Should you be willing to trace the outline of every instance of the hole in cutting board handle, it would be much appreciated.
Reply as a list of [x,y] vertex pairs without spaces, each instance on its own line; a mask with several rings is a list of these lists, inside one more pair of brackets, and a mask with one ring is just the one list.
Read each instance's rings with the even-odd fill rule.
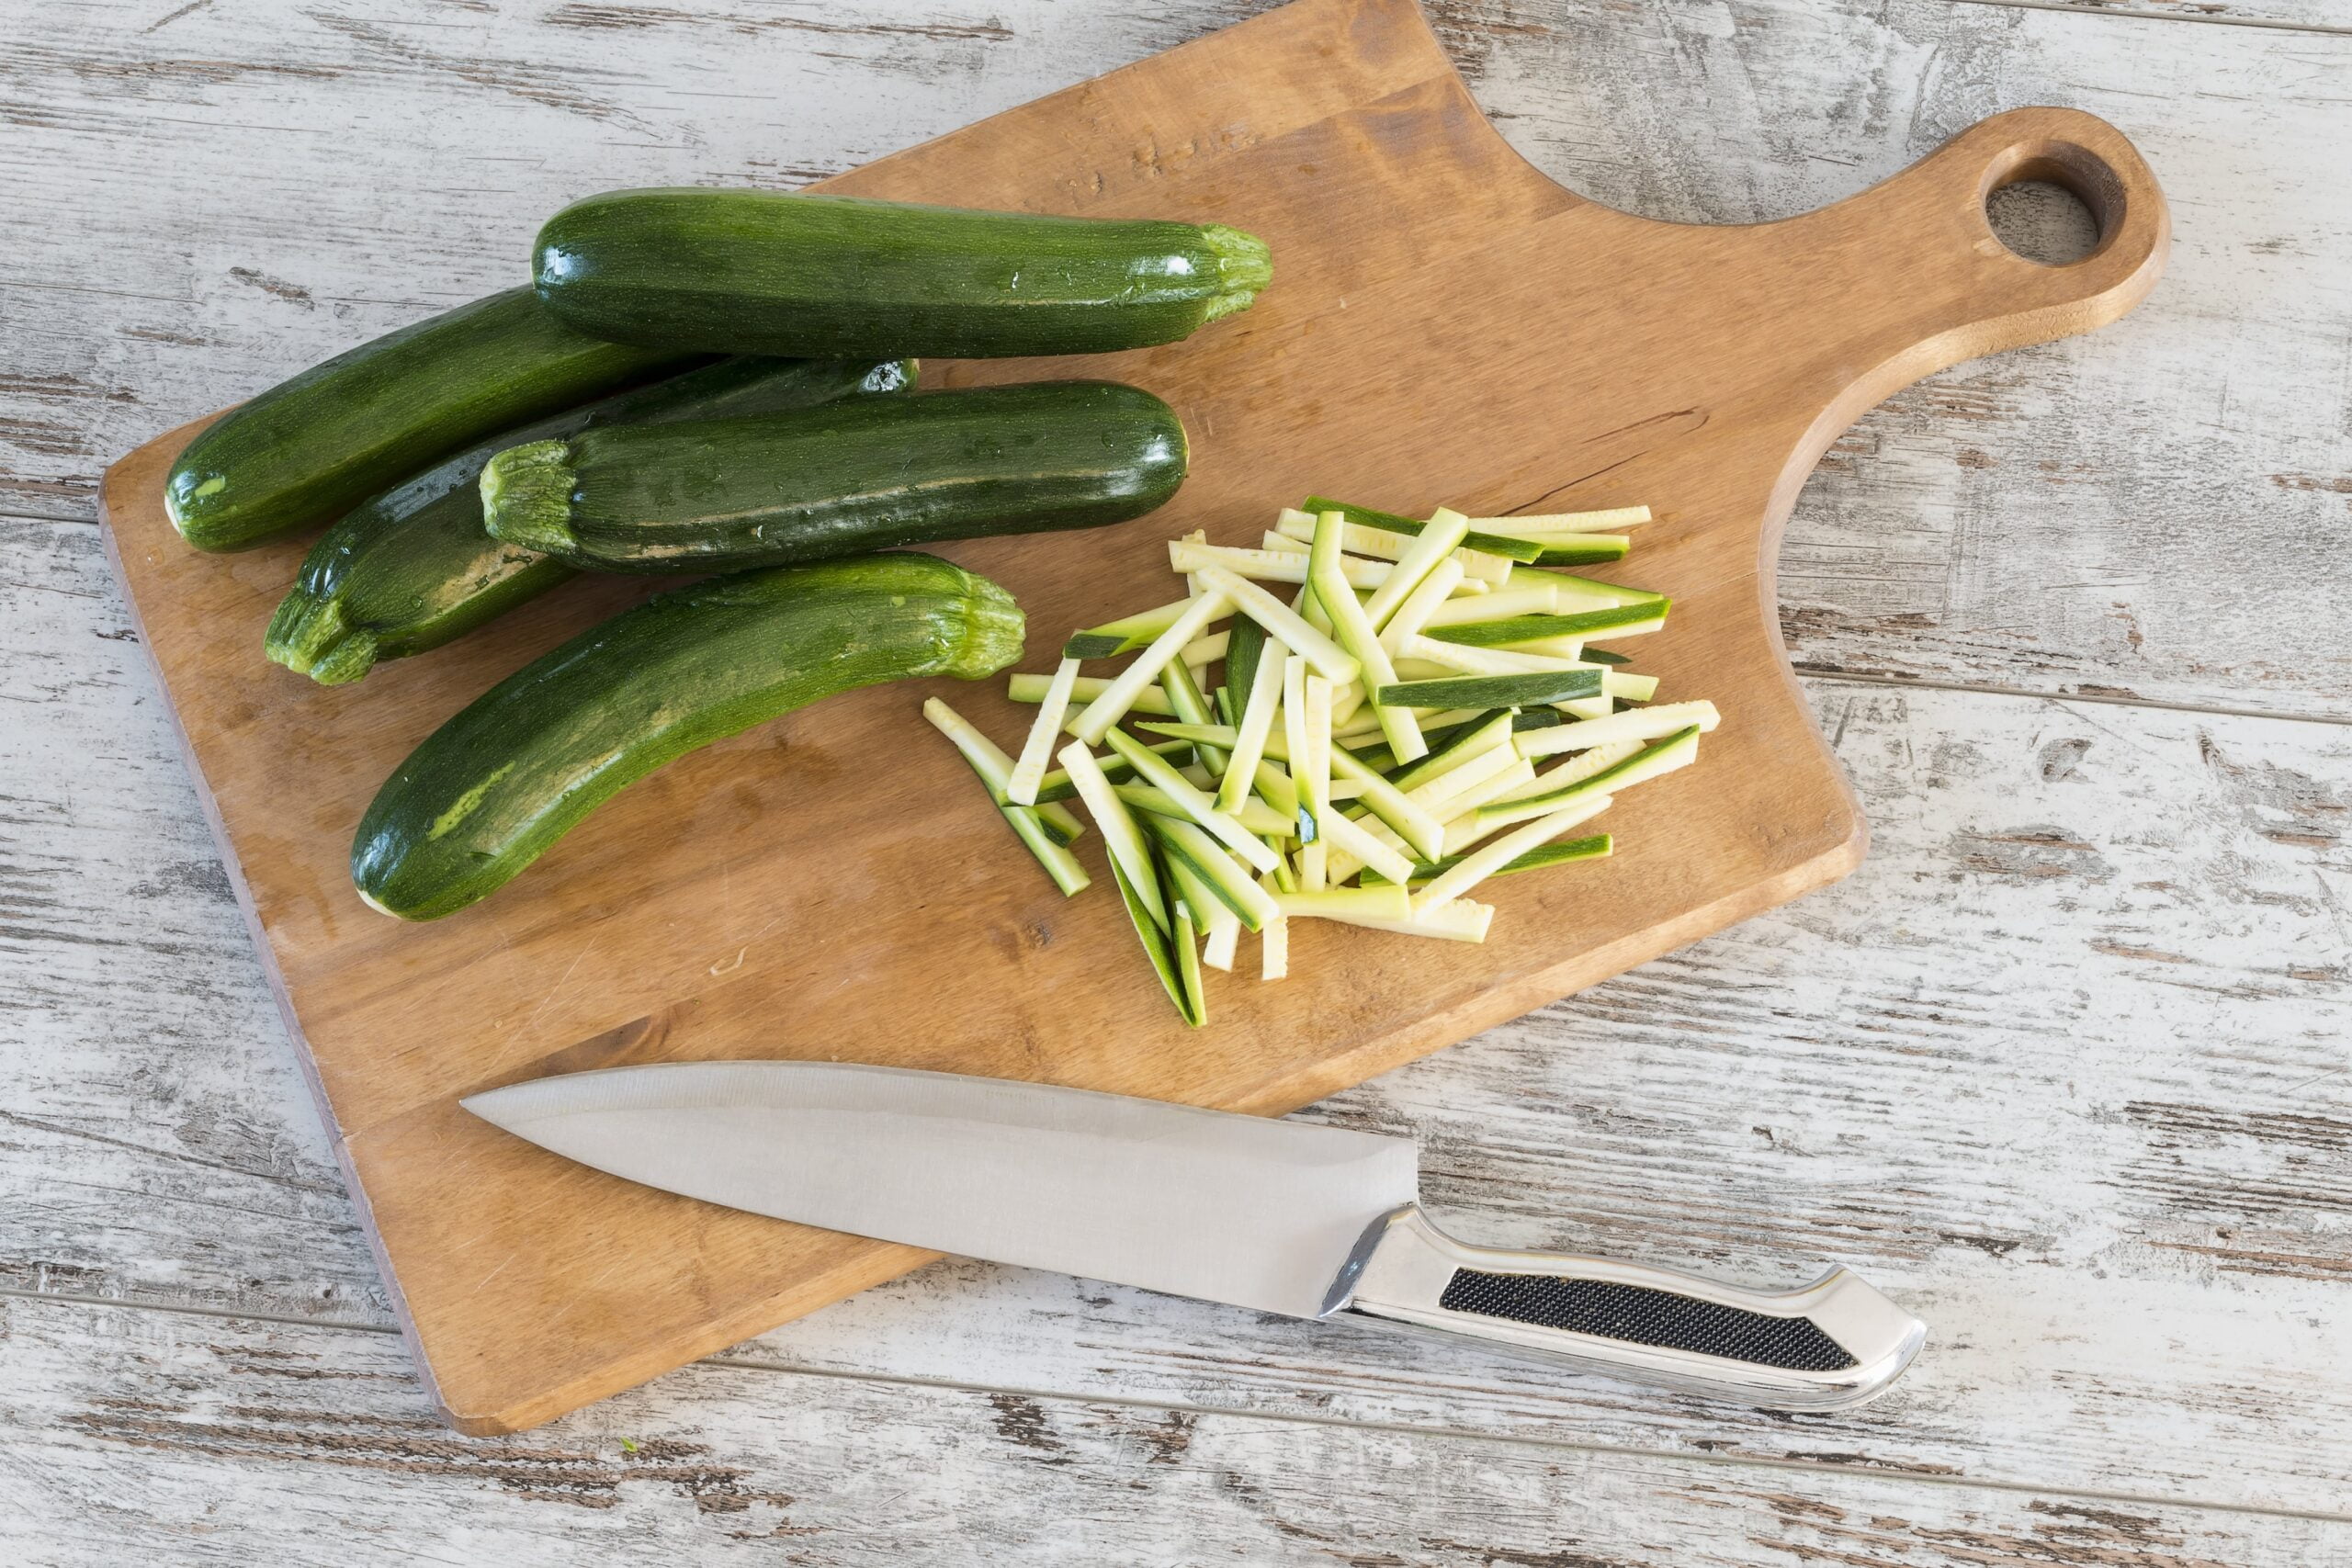
[[2098,254],[2121,229],[2126,206],[2122,182],[2103,158],[2072,142],[2050,141],[2007,148],[1987,169],[1981,194],[1987,224],[2006,249],[2027,262],[2050,266],[2075,265]]

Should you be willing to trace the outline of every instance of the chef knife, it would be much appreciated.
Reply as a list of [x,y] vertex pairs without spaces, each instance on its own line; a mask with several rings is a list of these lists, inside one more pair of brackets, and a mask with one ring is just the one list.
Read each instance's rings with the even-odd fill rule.
[[1797,1290],[1763,1292],[1639,1263],[1567,1254],[1497,1250],[1455,1241],[1419,1209],[1417,1150],[1411,1140],[1032,1083],[864,1066],[793,1061],[659,1064],[545,1077],[477,1094],[461,1102],[475,1114],[549,1151],[632,1181],[735,1208],[837,1231],[1294,1316],[1402,1325],[1625,1379],[1779,1409],[1824,1409],[1860,1403],[1885,1390],[1921,1347],[1926,1326],[1842,1267]]

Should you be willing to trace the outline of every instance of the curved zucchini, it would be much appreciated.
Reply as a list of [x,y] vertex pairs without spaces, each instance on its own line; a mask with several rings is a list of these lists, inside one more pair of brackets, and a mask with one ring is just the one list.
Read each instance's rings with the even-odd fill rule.
[[336,515],[468,442],[589,398],[692,355],[601,342],[569,328],[520,288],[482,299],[366,343],[264,392],[203,430],[176,458],[165,484],[166,511],[182,536],[198,548],[220,552],[252,547],[295,528]]
[[660,188],[607,192],[564,208],[540,230],[534,254],[536,288],[551,310],[583,333],[652,347],[810,355],[912,355],[970,357],[1110,352],[1181,340],[1206,322],[1248,308],[1272,276],[1268,247],[1254,236],[1219,225],[1037,216],[768,191]]
[[1023,646],[1023,616],[1009,594],[991,581],[925,554],[897,554],[710,579],[662,594],[594,627],[509,676],[427,737],[381,787],[359,825],[352,852],[351,874],[363,899],[380,911],[417,921],[445,916],[493,893],[618,789],[690,750],[842,690],[934,674],[979,679],[1016,660]]
[[325,685],[357,681],[378,659],[402,658],[438,647],[571,577],[572,569],[543,554],[491,538],[484,529],[479,474],[495,452],[517,443],[568,436],[590,428],[766,412],[825,402],[844,396],[899,392],[911,389],[914,361],[814,361],[746,357],[726,360],[611,397],[476,445],[368,500],[339,520],[312,546],[264,637],[266,656]]
[[494,537],[593,570],[662,573],[783,564],[946,539],[1097,526],[1141,515],[1172,496],[1185,475],[1186,434],[1175,412],[1152,394],[1114,382],[1062,382],[986,388],[896,399],[862,400],[761,418],[605,429],[512,448],[495,456],[482,472],[485,523]]

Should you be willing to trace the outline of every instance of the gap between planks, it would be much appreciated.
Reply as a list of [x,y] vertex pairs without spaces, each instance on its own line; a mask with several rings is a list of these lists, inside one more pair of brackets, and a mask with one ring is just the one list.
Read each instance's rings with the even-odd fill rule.
[[2125,8],[2109,5],[2086,5],[2062,0],[1944,0],[1948,4],[2018,10],[2031,10],[2132,21],[2177,22],[2335,36],[2352,37],[2352,25],[2294,21],[2286,18],[2195,14],[2184,11],[2154,11]]
[[[1259,1411],[1239,1407],[901,1374],[849,1371],[721,1354],[692,1363],[723,1370],[890,1387],[902,1387],[1227,1418],[1274,1427],[1301,1427],[1389,1434],[1408,1438],[1500,1445],[1511,1448],[1740,1470],[1834,1474],[1897,1488],[1919,1485],[2323,1523],[2352,1523],[2352,1513],[2282,1507],[2119,1490],[2046,1486],[2018,1480],[1940,1474],[1887,1465],[1839,1465],[1792,1460],[1704,1453],[1484,1431],[1450,1426]],[[164,1313],[200,1318],[277,1325],[313,1330],[398,1337],[393,1326],[0,1286],[0,1299],[37,1303]],[[475,1441],[452,1435],[452,1443]]]

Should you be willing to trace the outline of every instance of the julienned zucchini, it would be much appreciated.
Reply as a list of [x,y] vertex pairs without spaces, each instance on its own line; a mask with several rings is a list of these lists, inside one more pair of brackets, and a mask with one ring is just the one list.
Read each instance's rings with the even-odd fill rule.
[[338,521],[313,545],[265,636],[266,657],[327,685],[359,680],[378,659],[407,657],[438,647],[573,576],[572,569],[543,554],[491,538],[483,525],[479,474],[496,451],[520,443],[568,436],[591,428],[766,412],[825,402],[843,396],[904,391],[914,382],[914,361],[831,361],[744,357],[723,361],[592,403],[481,443],[369,499]]
[[494,537],[590,570],[662,573],[783,564],[942,540],[1097,526],[1150,512],[1173,495],[1186,472],[1186,434],[1175,412],[1150,393],[1117,383],[1083,381],[994,387],[895,399],[858,400],[770,416],[652,426],[617,426],[511,448],[492,458],[481,477],[487,527]]
[[198,434],[176,458],[166,482],[166,507],[175,527],[192,546],[215,552],[248,548],[305,525],[327,521],[473,440],[581,401],[694,356],[684,351],[627,346],[582,335],[541,307],[528,289],[518,289],[484,299],[371,341],[296,376],[229,413]]
[[550,309],[583,333],[651,347],[810,355],[1040,355],[1115,351],[1182,340],[1205,322],[1247,308],[1272,275],[1268,248],[1253,236],[1218,225],[1036,216],[767,191],[666,188],[610,192],[573,203],[542,227],[534,254],[536,288]]
[[981,678],[1020,656],[1023,618],[1008,593],[992,582],[931,556],[908,552],[707,580],[655,597],[558,648],[499,683],[426,738],[382,786],[359,825],[352,853],[352,876],[362,897],[381,911],[418,921],[445,916],[493,893],[616,791],[690,750],[842,690],[915,676]]

